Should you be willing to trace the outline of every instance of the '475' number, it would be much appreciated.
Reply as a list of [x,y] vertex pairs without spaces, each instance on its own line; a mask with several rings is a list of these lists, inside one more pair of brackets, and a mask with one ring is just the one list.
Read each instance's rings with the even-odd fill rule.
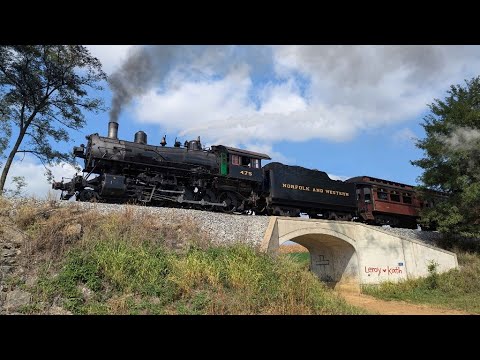
[[247,171],[244,170],[240,171],[240,174],[248,176],[252,176],[253,175],[251,171]]

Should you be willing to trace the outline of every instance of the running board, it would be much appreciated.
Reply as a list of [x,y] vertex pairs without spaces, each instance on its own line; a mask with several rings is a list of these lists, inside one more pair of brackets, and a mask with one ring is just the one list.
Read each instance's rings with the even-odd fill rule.
[[199,201],[187,200],[183,199],[183,194],[176,199],[177,202],[181,203],[185,203],[201,205],[203,206],[208,205],[213,206],[226,207],[227,205],[225,201],[221,203],[215,203],[206,201],[203,199]]
[[153,196],[153,191],[152,193],[148,199],[142,200],[140,201],[147,203],[152,201],[152,199],[154,200],[165,201],[170,201],[180,203],[185,203],[198,205],[205,206],[210,206],[225,207],[227,206],[226,202],[219,203],[211,202],[206,201],[203,199],[199,201],[189,200],[184,199],[182,194],[178,197],[170,197],[161,195],[157,195]]

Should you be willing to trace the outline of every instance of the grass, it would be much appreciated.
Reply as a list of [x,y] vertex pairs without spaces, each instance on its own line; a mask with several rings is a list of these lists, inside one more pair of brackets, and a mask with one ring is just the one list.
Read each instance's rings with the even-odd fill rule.
[[[49,304],[60,296],[64,308],[76,314],[96,314],[100,313],[117,314],[342,314],[359,313],[356,309],[348,305],[320,283],[313,275],[288,258],[275,258],[259,253],[247,245],[236,245],[203,249],[192,247],[183,253],[173,252],[167,247],[147,244],[133,245],[125,241],[108,241],[101,240],[81,249],[74,249],[68,253],[57,276],[52,278],[46,271],[41,275],[34,292],[37,302]],[[87,299],[81,291],[85,288],[94,294]]]
[[212,245],[196,224],[186,218],[179,224],[166,224],[154,216],[137,214],[129,208],[124,212],[101,215],[94,212],[84,212],[75,207],[60,208],[53,205],[37,208],[27,204],[18,209],[14,219],[17,226],[28,235],[28,246],[26,251],[31,267],[28,271],[35,271],[39,279],[27,290],[32,293],[33,302],[21,311],[30,314],[46,313],[53,306],[58,306],[75,314],[358,314],[364,312],[349,305],[319,281],[295,256],[285,255],[276,257],[258,252],[255,248],[242,244],[227,246]]
[[298,263],[308,268],[310,263],[310,253],[308,252],[303,252],[299,253],[291,253],[284,255],[292,259],[293,261]]
[[461,310],[471,313],[480,314],[480,254],[474,253],[458,252],[459,269],[455,269],[441,274],[432,271],[428,277],[396,283],[384,283],[378,286],[368,286],[363,288],[364,293],[386,300],[401,300],[416,303],[428,304],[443,307]]
[[305,269],[309,269],[310,263],[310,254],[307,248],[304,247],[299,244],[293,243],[295,244],[283,244],[279,249],[279,253],[304,267]]
[[[63,305],[67,310],[80,314],[100,313],[127,314],[147,313],[160,314],[322,314],[357,313],[354,309],[347,305],[327,289],[311,274],[289,259],[278,259],[259,253],[245,245],[239,245],[201,249],[192,247],[184,253],[176,253],[163,246],[153,246],[147,243],[135,245],[122,241],[98,241],[81,250],[75,249],[69,252],[57,276],[52,279],[46,271],[41,277],[35,292],[37,299],[50,304],[59,295],[63,300]],[[82,288],[88,288],[94,295],[86,300],[82,293]]]

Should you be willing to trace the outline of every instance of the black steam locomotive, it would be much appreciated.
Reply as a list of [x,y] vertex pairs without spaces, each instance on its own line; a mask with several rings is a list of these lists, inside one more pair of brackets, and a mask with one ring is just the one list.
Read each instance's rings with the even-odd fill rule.
[[118,139],[118,123],[109,122],[108,138],[94,134],[87,136],[88,143],[74,148],[74,155],[85,160],[83,175],[76,175],[70,182],[56,182],[52,184],[53,189],[62,190],[61,199],[67,200],[76,195],[76,201],[133,202],[159,206],[175,206],[227,212],[293,216],[306,213],[311,217],[344,220],[351,220],[357,218],[357,203],[355,183],[331,180],[325,172],[273,162],[261,167],[261,161],[271,159],[268,155],[220,145],[206,149],[202,148],[200,137],[182,144],[176,140],[173,147],[167,147],[164,137],[159,146],[149,145],[144,131],[136,132],[133,142]]

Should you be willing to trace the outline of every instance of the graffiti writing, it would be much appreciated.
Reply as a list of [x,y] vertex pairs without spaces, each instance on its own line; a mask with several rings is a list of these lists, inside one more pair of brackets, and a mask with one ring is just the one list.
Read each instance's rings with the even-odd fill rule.
[[403,270],[398,266],[394,267],[388,267],[390,266],[384,267],[366,267],[365,265],[365,273],[371,273],[376,274],[379,276],[382,274],[389,275],[402,274]]

